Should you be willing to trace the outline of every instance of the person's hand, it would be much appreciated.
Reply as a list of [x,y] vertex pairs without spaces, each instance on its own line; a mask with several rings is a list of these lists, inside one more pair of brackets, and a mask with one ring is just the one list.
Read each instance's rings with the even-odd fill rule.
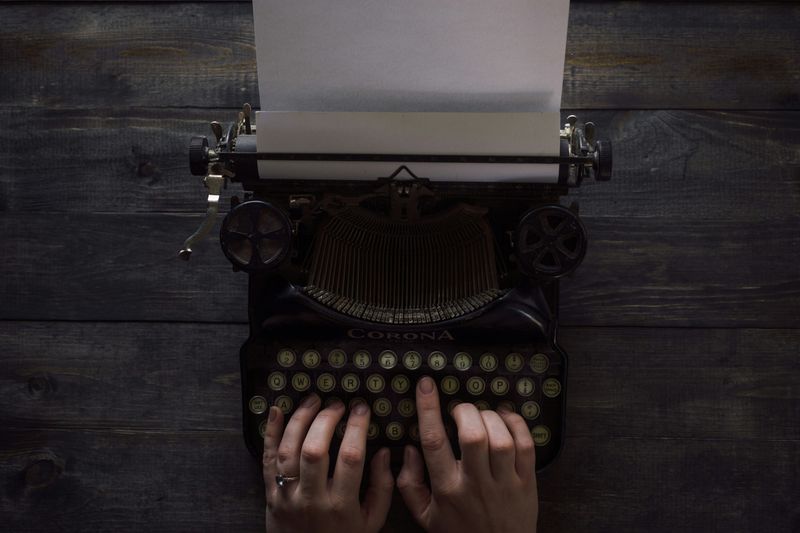
[[458,438],[462,456],[460,460],[455,459],[442,422],[439,400],[434,381],[427,376],[418,382],[416,394],[421,444],[431,483],[430,489],[424,481],[423,458],[415,447],[407,445],[404,455],[404,463],[398,478],[398,488],[411,513],[422,527],[433,533],[523,533],[535,533],[538,511],[534,443],[524,420],[517,414],[507,412],[479,411],[472,403],[461,403],[454,408],[452,415],[458,427]]
[[[389,449],[382,449],[372,458],[370,482],[363,505],[359,500],[359,490],[365,462],[367,431],[370,415],[369,407],[363,403],[353,407],[348,418],[346,430],[340,448],[333,477],[329,479],[329,448],[335,429],[345,412],[344,404],[338,402],[320,411],[321,400],[313,394],[298,407],[284,430],[284,419],[282,411],[274,406],[270,408],[264,439],[263,474],[266,487],[266,528],[269,533],[375,533],[383,526],[390,506],[394,482],[389,466]],[[276,476],[280,474],[286,476],[299,476],[282,487],[277,486]]]

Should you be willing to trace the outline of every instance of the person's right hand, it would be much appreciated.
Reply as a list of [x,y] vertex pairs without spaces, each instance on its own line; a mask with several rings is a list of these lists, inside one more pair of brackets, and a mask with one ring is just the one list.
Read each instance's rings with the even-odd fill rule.
[[423,458],[414,446],[406,446],[404,463],[397,481],[397,486],[411,513],[422,527],[433,533],[535,533],[538,513],[534,442],[522,417],[510,412],[479,411],[472,403],[461,403],[454,408],[452,415],[458,428],[458,438],[462,456],[460,460],[455,459],[442,422],[438,393],[433,379],[425,377],[418,382],[416,393],[421,445],[430,477],[430,489],[424,481]]

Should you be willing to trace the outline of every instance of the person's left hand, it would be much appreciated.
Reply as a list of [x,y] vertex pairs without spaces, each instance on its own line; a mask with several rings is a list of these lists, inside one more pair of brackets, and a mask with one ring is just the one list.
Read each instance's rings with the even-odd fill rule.
[[[335,429],[345,412],[345,406],[339,401],[320,411],[320,398],[312,394],[298,407],[284,430],[284,415],[278,407],[271,406],[264,438],[263,473],[266,489],[266,528],[269,533],[338,533],[343,531],[355,533],[377,533],[385,523],[391,502],[394,480],[389,467],[389,449],[383,448],[372,458],[370,482],[363,505],[359,500],[359,490],[365,462],[367,432],[370,415],[370,408],[364,403],[354,406],[350,413],[332,479],[328,479],[329,463],[329,448]],[[278,474],[299,477],[282,487],[277,486],[276,478]]]

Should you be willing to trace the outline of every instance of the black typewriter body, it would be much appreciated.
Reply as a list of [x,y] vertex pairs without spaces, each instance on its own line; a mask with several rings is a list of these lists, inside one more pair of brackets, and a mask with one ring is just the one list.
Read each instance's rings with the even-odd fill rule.
[[[454,449],[458,450],[457,434],[449,412],[458,402],[472,402],[480,409],[508,408],[524,417],[536,445],[536,469],[541,470],[557,457],[564,437],[568,355],[558,346],[558,279],[576,269],[586,253],[587,239],[575,206],[561,207],[558,199],[590,172],[599,180],[610,176],[610,147],[589,143],[571,118],[572,134],[564,136],[557,184],[466,183],[435,182],[413,175],[413,157],[402,159],[391,176],[359,181],[259,180],[257,160],[295,157],[299,154],[258,154],[246,110],[225,134],[212,124],[218,144],[210,149],[205,138],[194,138],[189,158],[194,174],[205,173],[209,192],[209,218],[217,217],[210,200],[226,179],[243,184],[244,198],[234,197],[220,231],[221,248],[235,269],[249,273],[249,336],[240,350],[243,426],[247,448],[260,458],[267,412],[275,404],[289,416],[308,393],[317,393],[325,403],[337,398],[347,405],[361,399],[372,408],[367,448],[395,447],[420,441],[414,402],[416,382],[425,374],[436,379],[445,422]],[[202,226],[180,252],[187,259],[191,244],[210,228]],[[330,154],[298,155],[302,158],[326,158]],[[340,423],[335,441],[343,435],[344,422]]]

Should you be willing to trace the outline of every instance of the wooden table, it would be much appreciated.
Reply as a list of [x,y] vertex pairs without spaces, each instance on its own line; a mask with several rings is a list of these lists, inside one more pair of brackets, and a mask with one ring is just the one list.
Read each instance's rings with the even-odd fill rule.
[[[207,121],[230,119],[245,100],[259,108],[251,5],[238,2],[58,2],[0,2],[0,254],[0,520],[5,531],[260,531],[263,523],[263,488],[241,438],[238,348],[246,336],[246,276],[233,274],[213,238],[186,264],[175,259],[182,240],[199,224],[205,191],[187,169],[186,148],[189,136],[208,133]],[[591,240],[585,264],[562,286],[563,343],[571,356],[566,441],[560,460],[540,480],[542,532],[800,532],[800,193],[800,7],[790,2],[576,2],[572,5],[564,82],[563,111],[592,119],[615,144],[615,175],[611,183],[585,186],[565,200],[578,200]],[[412,530],[398,497],[386,531]]]

